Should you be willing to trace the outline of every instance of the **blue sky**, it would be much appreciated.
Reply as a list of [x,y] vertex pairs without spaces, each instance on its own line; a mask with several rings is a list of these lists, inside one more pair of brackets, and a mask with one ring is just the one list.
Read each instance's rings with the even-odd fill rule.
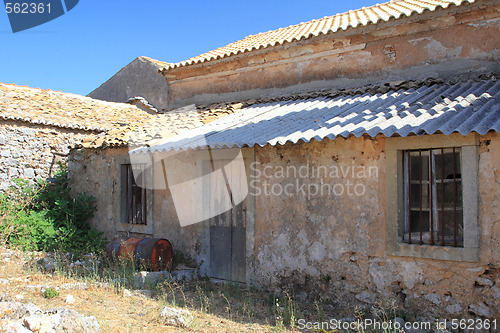
[[13,34],[4,8],[0,1],[0,82],[18,84],[86,95],[108,79],[123,67],[140,55],[168,62],[178,62],[254,34],[346,11],[376,4],[377,0],[327,1],[318,0],[300,1],[257,0],[249,1],[206,1],[132,0],[81,0],[75,8],[59,18],[34,28]]

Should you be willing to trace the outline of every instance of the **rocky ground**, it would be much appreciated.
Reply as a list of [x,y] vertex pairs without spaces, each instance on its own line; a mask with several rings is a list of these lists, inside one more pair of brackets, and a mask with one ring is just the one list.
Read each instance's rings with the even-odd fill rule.
[[[402,318],[384,308],[358,309],[338,309],[329,304],[300,300],[285,294],[278,296],[243,286],[194,278],[195,271],[181,266],[175,272],[138,272],[119,266],[103,269],[98,258],[88,255],[78,260],[71,260],[67,255],[57,257],[44,253],[26,253],[0,247],[0,332],[212,332],[359,332],[368,333],[377,332],[390,333],[403,332],[392,329],[353,329],[352,323],[367,318],[397,322],[402,328],[409,317]],[[404,329],[408,333],[452,333],[449,322],[437,327],[434,318],[413,315],[414,322],[433,322],[432,329]],[[342,323],[349,325],[340,330],[324,324]],[[490,329],[473,332],[496,332]]]
[[[162,278],[161,273],[152,275],[144,272],[136,274],[128,280],[136,279],[131,283],[125,278],[107,281],[100,280],[95,277],[73,277],[59,269],[56,261],[42,253],[30,254],[0,248],[0,332],[183,332],[268,332],[274,330],[272,315],[267,319],[244,320],[243,318],[234,318],[222,307],[223,316],[207,313],[197,300],[196,289],[192,292],[169,293],[170,301],[161,295],[161,291],[150,287],[155,281]],[[193,299],[188,309],[177,306],[188,302]],[[73,266],[84,265],[81,260],[69,264]],[[175,273],[181,278],[186,278],[186,272]],[[173,289],[178,288],[179,284],[167,284]],[[180,299],[176,301],[172,299],[177,294]],[[207,298],[206,305],[211,302]]]

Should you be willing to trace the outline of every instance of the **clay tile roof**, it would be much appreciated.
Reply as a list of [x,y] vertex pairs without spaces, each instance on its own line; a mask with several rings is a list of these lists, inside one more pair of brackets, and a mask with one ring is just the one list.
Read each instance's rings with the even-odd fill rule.
[[131,104],[102,101],[79,95],[35,88],[24,87],[11,84],[0,83],[0,119],[21,121],[64,128],[91,131],[106,131],[121,127],[130,123],[146,121],[155,116]]
[[447,8],[451,5],[459,6],[461,5],[475,2],[475,0],[397,0],[346,12],[278,29],[249,36],[243,39],[181,62],[165,65],[162,72],[172,68],[182,67],[223,58],[242,53],[283,44],[287,42],[297,41],[343,30],[365,26],[369,24],[377,24],[378,22],[421,14],[425,11],[434,11],[439,8]]
[[208,109],[195,109],[194,107],[190,110],[171,111],[167,113],[155,115],[148,120],[135,122],[107,132],[96,135],[87,136],[81,146],[88,148],[125,147],[130,144],[141,143],[153,144],[159,140],[165,139],[179,134],[188,130],[196,128],[232,113],[236,110],[238,106],[234,108],[230,106],[222,106],[218,105]]

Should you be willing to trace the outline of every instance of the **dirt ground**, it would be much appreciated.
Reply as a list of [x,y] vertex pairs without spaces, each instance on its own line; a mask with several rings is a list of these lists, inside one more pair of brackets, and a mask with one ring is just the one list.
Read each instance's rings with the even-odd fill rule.
[[[73,277],[67,272],[59,271],[48,273],[35,269],[25,253],[0,248],[0,293],[0,300],[9,300],[35,304],[44,310],[55,308],[67,308],[75,310],[83,315],[97,317],[102,332],[282,332],[287,330],[281,323],[280,314],[274,311],[272,301],[269,305],[269,297],[266,293],[248,290],[239,286],[218,285],[205,281],[193,281],[182,285],[175,282],[162,283],[152,290],[138,291],[111,283],[104,283],[95,278]],[[164,325],[159,315],[165,305],[186,307],[190,310],[194,318],[188,328],[173,327]],[[57,296],[49,299],[42,291],[51,287],[58,292]],[[74,296],[74,303],[70,304],[65,301],[68,295]]]

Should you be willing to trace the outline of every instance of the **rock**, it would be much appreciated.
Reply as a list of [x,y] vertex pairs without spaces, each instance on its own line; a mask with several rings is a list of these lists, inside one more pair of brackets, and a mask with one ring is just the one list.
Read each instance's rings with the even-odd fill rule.
[[33,315],[37,313],[41,313],[43,311],[31,303],[25,304],[18,302],[14,302],[9,301],[5,302],[0,302],[0,312],[2,316],[8,319],[16,320],[21,318],[27,315]]
[[31,331],[35,331],[36,332],[42,330],[42,328],[46,331],[54,326],[46,320],[46,316],[45,316],[41,314],[37,314],[32,316],[27,316],[23,321],[23,325]]
[[0,290],[5,289],[7,289],[10,284],[10,281],[7,279],[0,279]]
[[445,296],[445,301],[450,304],[446,306],[445,309],[448,313],[452,314],[456,314],[462,311],[463,310],[462,308],[453,297],[449,296]]
[[354,296],[356,297],[354,298],[358,299],[358,300],[368,304],[373,304],[375,301],[377,297],[377,295],[376,294],[365,290],[366,291],[362,291]]
[[439,295],[435,293],[431,293],[433,294],[430,294],[423,296],[423,298],[439,306],[442,302],[442,297]]
[[469,306],[468,310],[478,316],[487,318],[491,318],[492,314],[491,308],[487,305],[486,304],[481,302],[482,303],[471,305]]
[[189,281],[194,279],[196,275],[195,269],[184,269],[182,270],[176,270],[171,272],[171,274],[172,278],[178,281],[186,280]]
[[32,333],[32,331],[24,327],[21,322],[17,321],[7,320],[3,320],[0,324],[0,330],[1,332],[10,333]]
[[482,277],[478,277],[476,280],[477,285],[482,286],[488,287],[492,287],[494,285],[493,281],[487,278]]
[[447,312],[451,314],[455,314],[460,312],[462,311],[462,307],[457,303],[451,305],[449,305],[445,308]]
[[68,283],[60,285],[60,289],[67,289],[80,290],[84,290],[88,289],[88,284],[83,282],[79,282],[81,283]]
[[403,318],[397,317],[395,319],[395,325],[397,325],[401,328],[404,328],[405,322],[405,320]]
[[70,295],[69,295],[65,298],[65,302],[68,304],[73,304],[75,303],[75,299],[74,296]]
[[9,321],[8,327],[4,324],[1,331],[10,332],[54,332],[58,333],[67,332],[100,332],[100,327],[95,317],[86,317],[73,310],[62,308],[43,311],[38,307],[30,303],[26,304],[15,302],[0,302],[0,312],[3,316],[2,322]]
[[86,317],[73,310],[63,308],[61,309],[55,309],[49,310],[43,313],[25,317],[23,320],[23,325],[32,331],[39,332],[54,332],[58,333],[67,332],[100,332],[100,327],[95,317]]
[[193,320],[193,317],[189,310],[170,307],[166,305],[162,310],[160,314],[161,319],[165,325],[178,327],[185,328],[189,327]]
[[171,276],[170,272],[166,271],[150,272],[146,271],[142,271],[135,274],[134,275],[135,280],[135,284],[137,288],[142,288],[146,286],[151,286],[155,285],[159,282]]
[[152,294],[151,290],[135,290],[133,294],[137,296],[147,297],[148,298],[152,298]]
[[123,292],[123,297],[131,297],[132,295],[132,294],[128,289],[124,289]]
[[[56,333],[71,332],[83,332],[87,333],[100,332],[100,327],[98,323],[96,318],[91,316],[87,317],[80,314],[77,311],[63,308],[64,309],[57,309],[55,314],[52,314],[53,318],[52,321],[59,321],[58,325],[54,327]],[[51,312],[55,310],[50,310],[46,312]]]
[[30,178],[30,179],[35,177],[35,173],[33,168],[27,168],[25,169],[24,170],[24,175],[26,178]]
[[492,289],[494,299],[496,300],[500,299],[500,286],[499,288],[498,283],[496,283],[494,287]]

